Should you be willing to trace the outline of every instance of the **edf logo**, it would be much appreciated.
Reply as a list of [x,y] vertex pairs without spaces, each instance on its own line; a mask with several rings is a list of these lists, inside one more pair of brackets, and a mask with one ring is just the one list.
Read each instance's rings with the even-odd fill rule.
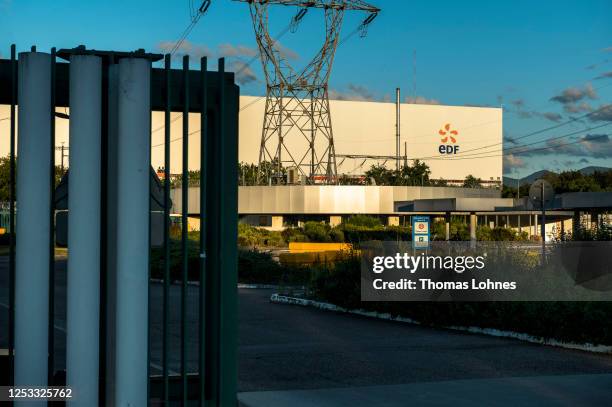
[[458,135],[458,131],[454,130],[451,130],[451,124],[446,124],[443,129],[439,129],[439,135],[442,136],[441,143],[442,143],[439,147],[439,154],[457,154],[459,151],[459,146],[455,144],[457,141],[456,136]]

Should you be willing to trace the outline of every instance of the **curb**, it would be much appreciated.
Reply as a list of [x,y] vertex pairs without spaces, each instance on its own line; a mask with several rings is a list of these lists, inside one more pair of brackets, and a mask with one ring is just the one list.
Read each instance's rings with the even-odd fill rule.
[[240,283],[237,285],[238,289],[278,289],[279,287],[278,285],[264,284],[244,284]]
[[[527,334],[510,331],[505,331],[489,328],[457,326],[442,326],[438,328],[484,335],[496,337],[516,339],[522,341],[541,345],[558,347],[568,349],[605,354],[612,354],[612,346],[601,345],[569,343],[551,339],[547,340],[542,338],[535,337]],[[348,309],[328,303],[305,299],[285,296],[274,294],[270,298],[270,302],[279,304],[294,305],[317,308],[322,310],[357,315],[361,316],[422,326],[419,321],[399,316],[395,317],[390,314],[371,311]]]
[[[264,284],[244,284],[240,283],[236,285],[238,289],[278,289],[279,287],[278,285]],[[165,283],[163,279],[154,279],[150,279],[150,283],[161,284]],[[189,286],[198,286],[200,285],[198,281],[188,281],[187,284]],[[171,281],[171,285],[180,285],[183,283],[178,280]]]

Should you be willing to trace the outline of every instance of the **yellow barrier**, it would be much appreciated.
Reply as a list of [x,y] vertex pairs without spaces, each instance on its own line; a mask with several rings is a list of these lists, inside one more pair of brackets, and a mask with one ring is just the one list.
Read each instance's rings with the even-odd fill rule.
[[332,263],[336,261],[341,260],[351,253],[354,253],[352,245],[347,243],[314,243],[292,242],[289,245],[289,252],[279,254],[279,262],[284,265],[306,265],[318,263]]
[[324,252],[347,251],[352,251],[352,245],[348,243],[324,243],[290,242],[289,245],[289,249],[291,253],[313,253]]

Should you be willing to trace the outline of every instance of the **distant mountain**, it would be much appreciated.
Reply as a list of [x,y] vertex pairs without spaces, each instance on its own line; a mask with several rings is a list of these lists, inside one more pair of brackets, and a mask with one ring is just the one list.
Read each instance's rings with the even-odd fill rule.
[[[548,174],[553,174],[554,172],[546,170],[540,170],[520,179],[520,185],[530,184]],[[612,170],[612,168],[596,166],[590,166],[579,170],[578,171],[584,175],[588,175],[592,174],[597,171],[599,172],[610,171]],[[518,179],[517,178],[507,177],[504,176],[503,179],[504,185],[511,187],[516,187]]]
[[583,175],[589,175],[595,172],[603,172],[612,170],[612,168],[596,166],[589,166],[579,170]]

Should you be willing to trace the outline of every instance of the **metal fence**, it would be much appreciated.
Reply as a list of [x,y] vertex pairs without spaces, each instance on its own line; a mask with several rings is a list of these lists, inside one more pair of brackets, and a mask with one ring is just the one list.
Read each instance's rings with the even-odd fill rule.
[[[171,69],[171,55],[87,50],[84,46],[45,53],[33,49],[18,55],[13,44],[9,60],[0,60],[0,104],[10,105],[10,131],[2,136],[10,139],[10,196],[8,208],[9,258],[8,275],[9,311],[8,334],[8,385],[36,386],[75,385],[76,405],[134,405],[179,403],[183,406],[197,398],[200,405],[236,405],[237,294],[236,285],[238,94],[233,73],[226,73],[224,59],[218,60],[218,72],[208,71],[206,58],[200,59],[200,70],[191,70],[188,55],[182,58],[182,69]],[[166,180],[170,178],[170,112],[183,112],[182,178],[187,184],[189,139],[197,132],[189,130],[188,114],[200,114],[200,214],[197,331],[197,375],[188,375],[187,364],[193,350],[188,347],[189,262],[187,233],[181,233],[180,324],[180,372],[170,374],[171,301],[170,183],[164,183],[163,224],[162,332],[159,339],[149,330],[150,302],[151,191],[149,179],[152,111],[164,111],[164,164]],[[68,191],[68,261],[66,297],[67,316],[66,383],[56,368],[55,342],[56,304],[65,291],[56,289],[55,228],[56,217],[55,174],[55,120],[69,119],[67,115],[55,113],[57,108],[70,107],[71,164]],[[162,341],[161,374],[151,378],[150,369],[151,340]],[[181,213],[182,230],[187,231],[187,207]],[[15,205],[20,207],[20,219],[15,226]],[[152,68],[153,63],[163,59],[164,68]],[[183,188],[183,201],[188,201],[189,188]]]

